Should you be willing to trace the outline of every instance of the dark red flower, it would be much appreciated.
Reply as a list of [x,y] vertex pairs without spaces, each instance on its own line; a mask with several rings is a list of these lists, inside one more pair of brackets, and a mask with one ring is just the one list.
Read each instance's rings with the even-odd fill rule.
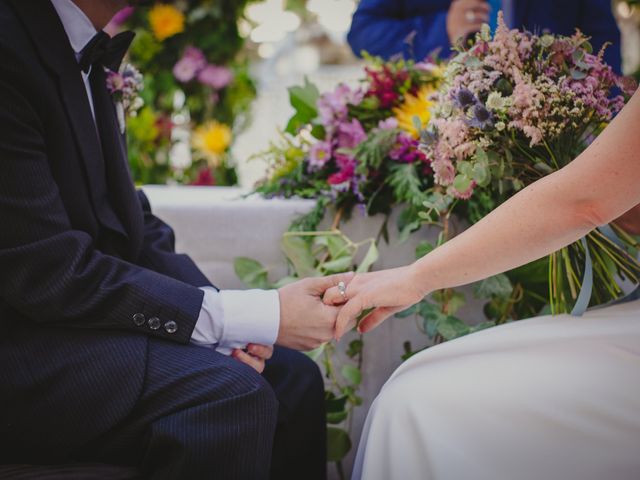
[[206,167],[204,167],[199,170],[197,178],[190,185],[199,186],[215,186],[216,182],[214,177],[210,169]]

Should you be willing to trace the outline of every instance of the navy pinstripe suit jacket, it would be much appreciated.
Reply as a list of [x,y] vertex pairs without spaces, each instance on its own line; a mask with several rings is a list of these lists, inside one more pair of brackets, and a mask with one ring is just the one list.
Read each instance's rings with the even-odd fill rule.
[[[60,21],[49,0],[0,0],[0,457],[38,446],[37,431],[55,432],[60,451],[67,451],[113,426],[130,410],[141,390],[145,372],[146,342],[150,335],[175,342],[188,343],[202,304],[203,292],[196,287],[211,284],[188,257],[175,253],[172,229],[151,214],[147,199],[134,188],[128,169],[123,137],[119,139],[118,154],[104,157],[76,59]],[[136,314],[178,324],[176,333],[150,328],[149,323],[133,322]],[[62,401],[74,415],[74,431],[70,433],[69,420],[53,412]]]

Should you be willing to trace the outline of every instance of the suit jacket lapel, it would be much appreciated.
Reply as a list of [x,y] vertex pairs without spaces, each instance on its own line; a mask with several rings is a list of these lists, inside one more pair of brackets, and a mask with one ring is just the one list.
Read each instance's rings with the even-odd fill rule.
[[49,1],[39,1],[37,10],[33,8],[35,2],[20,0],[10,0],[32,38],[42,61],[57,78],[60,92],[84,166],[86,179],[91,193],[94,209],[102,225],[126,237],[127,233],[106,200],[106,182],[105,161],[84,85],[77,62],[63,27],[54,8]]

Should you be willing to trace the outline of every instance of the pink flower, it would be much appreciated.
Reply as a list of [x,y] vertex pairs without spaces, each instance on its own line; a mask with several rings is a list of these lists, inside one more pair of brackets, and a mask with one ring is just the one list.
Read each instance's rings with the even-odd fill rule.
[[346,119],[348,112],[348,105],[358,105],[363,100],[363,92],[360,90],[352,90],[347,84],[339,84],[334,91],[323,94],[318,101],[318,109],[322,122],[325,126],[330,125],[336,120],[341,120]]
[[176,63],[173,69],[173,73],[175,77],[179,82],[186,83],[192,81],[201,71],[206,65],[206,59],[203,52],[195,47],[188,47],[185,51],[182,58]]
[[310,151],[309,166],[311,170],[316,170],[322,168],[331,158],[332,153],[331,144],[325,141],[320,141],[313,145]]
[[444,186],[452,184],[455,178],[455,169],[451,161],[447,160],[439,160],[432,162],[432,168],[434,172],[434,179],[436,183]]
[[[328,179],[328,183],[333,186],[342,186],[346,189],[348,189],[349,185],[354,178],[355,174],[355,169],[356,165],[355,160],[351,159],[351,161],[347,161],[339,172],[331,175]],[[346,158],[342,159],[346,161]]]
[[340,123],[337,128],[337,142],[339,148],[345,148],[349,149],[357,147],[361,143],[366,140],[367,136],[362,126],[358,120],[354,118],[350,122]]
[[218,66],[210,64],[204,67],[198,74],[198,81],[203,84],[211,87],[217,90],[220,90],[224,88],[234,80],[234,73],[229,68],[222,66]]
[[398,120],[394,117],[389,117],[388,119],[382,120],[379,122],[377,128],[380,130],[392,130],[398,128]]

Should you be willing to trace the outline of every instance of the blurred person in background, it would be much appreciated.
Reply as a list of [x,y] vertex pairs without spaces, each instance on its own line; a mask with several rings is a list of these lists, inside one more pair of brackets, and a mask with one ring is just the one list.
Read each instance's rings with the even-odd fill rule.
[[577,28],[590,37],[595,52],[608,42],[612,43],[605,52],[605,59],[619,74],[621,70],[620,33],[612,13],[611,0],[453,0],[362,0],[353,18],[348,41],[355,54],[360,56],[364,51],[387,59],[399,54],[407,58],[422,59],[439,48],[441,57],[447,57],[458,40],[479,31],[482,24],[487,23],[494,29],[497,23],[498,10],[503,10],[505,21],[510,28],[524,28],[531,31],[547,30],[554,34],[571,35]]

